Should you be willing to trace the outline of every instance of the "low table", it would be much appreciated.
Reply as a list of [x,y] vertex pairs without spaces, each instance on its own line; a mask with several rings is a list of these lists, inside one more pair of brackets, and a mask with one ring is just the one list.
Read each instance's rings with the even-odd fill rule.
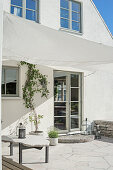
[[11,135],[7,136],[2,136],[2,141],[5,142],[10,142],[10,155],[13,155],[13,144],[19,144],[19,164],[22,164],[22,150],[34,148],[36,149],[40,149],[41,150],[44,146],[45,148],[45,162],[48,163],[49,159],[49,141],[44,138],[43,136],[33,135],[27,135],[25,139],[20,139],[16,136],[12,136]]

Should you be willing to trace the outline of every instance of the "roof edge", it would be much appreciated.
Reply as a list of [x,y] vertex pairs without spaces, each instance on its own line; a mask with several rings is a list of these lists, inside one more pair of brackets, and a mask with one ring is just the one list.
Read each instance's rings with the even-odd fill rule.
[[113,36],[105,22],[103,18],[97,8],[94,2],[92,1],[94,0],[90,0],[90,1],[95,9],[98,15],[102,21],[108,32],[112,39],[113,39]]

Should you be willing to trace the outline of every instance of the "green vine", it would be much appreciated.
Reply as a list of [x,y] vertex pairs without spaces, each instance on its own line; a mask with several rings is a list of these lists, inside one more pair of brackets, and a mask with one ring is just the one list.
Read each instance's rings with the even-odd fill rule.
[[37,69],[35,64],[32,64],[22,61],[20,63],[22,66],[25,65],[29,68],[28,69],[26,73],[27,77],[25,84],[25,86],[23,88],[23,98],[25,103],[24,103],[26,108],[31,108],[29,109],[34,110],[35,108],[34,99],[34,95],[39,92],[40,94],[41,92],[41,97],[46,97],[46,99],[49,93],[49,90],[47,88],[48,83],[47,78],[46,76],[40,73],[38,69]]
[[22,87],[23,91],[23,95],[24,103],[26,108],[30,108],[32,111],[30,115],[29,116],[29,120],[30,122],[34,122],[35,127],[35,131],[39,130],[38,129],[38,126],[40,122],[40,119],[44,118],[43,117],[43,115],[38,114],[38,117],[35,111],[34,95],[39,92],[40,94],[41,92],[41,97],[46,97],[46,99],[49,93],[49,90],[47,88],[48,83],[47,78],[46,76],[40,73],[38,69],[37,69],[35,64],[32,64],[22,61],[20,63],[22,66],[25,65],[29,68],[28,69],[26,73],[26,77],[27,76],[25,84],[23,88]]

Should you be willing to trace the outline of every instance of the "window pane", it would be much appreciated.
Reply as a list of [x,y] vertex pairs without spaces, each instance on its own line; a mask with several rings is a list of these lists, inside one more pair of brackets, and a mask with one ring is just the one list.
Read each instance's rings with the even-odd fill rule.
[[80,14],[75,12],[72,12],[72,20],[79,21],[80,21]]
[[66,101],[66,76],[62,76],[60,77],[56,77],[54,80],[54,100],[57,101]]
[[75,30],[80,32],[80,23],[78,22],[74,22],[73,20],[72,25],[72,30]]
[[79,75],[71,74],[71,87],[79,87]]
[[61,27],[65,28],[69,28],[68,23],[69,21],[66,19],[61,19]]
[[2,94],[5,94],[5,86],[4,73],[4,69],[2,69],[2,88],[1,86],[2,90]]
[[78,118],[71,118],[71,129],[78,128],[79,127],[79,123]]
[[66,8],[69,9],[69,1],[67,0],[60,0],[60,5],[62,8]]
[[17,7],[13,6],[11,6],[11,13],[17,16],[23,17],[22,16],[22,8]]
[[71,88],[71,101],[78,101],[79,99],[79,89],[77,88]]
[[55,111],[54,115],[57,116],[66,116],[66,102],[55,102],[55,106],[53,107],[55,107]]
[[26,19],[32,20],[35,21],[36,20],[36,16],[35,11],[27,10],[26,11]]
[[72,2],[72,10],[78,12],[80,12],[80,3],[74,2]]
[[71,102],[71,115],[78,115],[79,107],[79,103],[77,102]]
[[11,4],[14,5],[22,7],[22,0],[11,0]]
[[26,0],[26,8],[27,8],[31,9],[36,10],[36,1],[34,0]]
[[61,17],[65,18],[69,18],[69,11],[64,9],[61,9]]
[[5,70],[6,84],[6,94],[16,94],[16,90],[17,78],[17,70],[13,69],[7,69]]
[[59,129],[60,130],[66,130],[66,118],[64,117],[55,117],[54,120],[54,124],[55,128]]

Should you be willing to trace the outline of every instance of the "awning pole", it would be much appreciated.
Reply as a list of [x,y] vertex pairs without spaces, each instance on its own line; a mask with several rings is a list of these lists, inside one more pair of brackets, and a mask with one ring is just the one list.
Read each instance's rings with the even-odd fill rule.
[[[3,34],[3,0],[0,0],[0,76],[2,72],[2,48]],[[0,77],[0,169],[2,169],[2,154],[1,139],[1,75]]]

